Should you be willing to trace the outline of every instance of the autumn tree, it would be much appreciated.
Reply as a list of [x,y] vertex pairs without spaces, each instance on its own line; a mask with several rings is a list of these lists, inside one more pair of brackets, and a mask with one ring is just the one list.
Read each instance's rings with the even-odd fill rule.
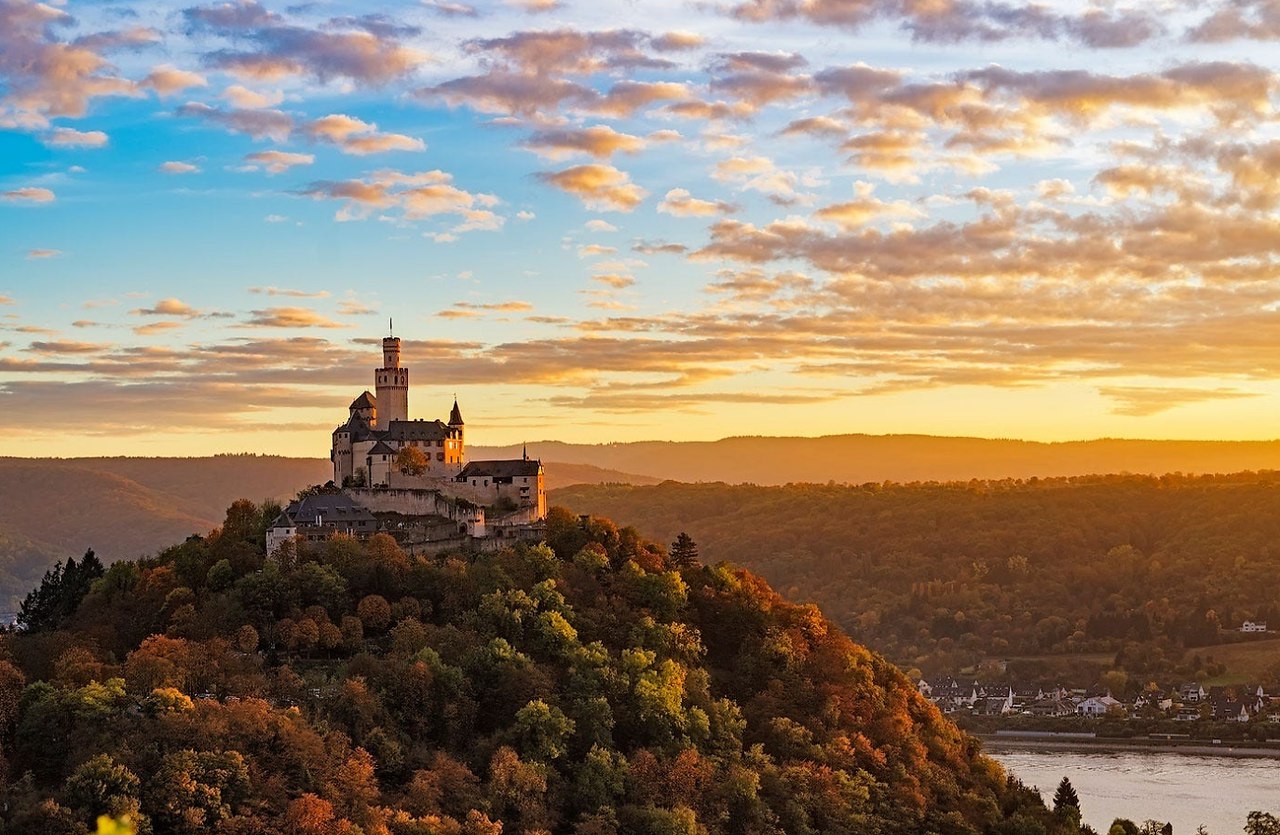
[[430,459],[420,448],[413,446],[405,446],[398,451],[395,461],[396,468],[403,474],[415,476],[422,476],[430,467]]

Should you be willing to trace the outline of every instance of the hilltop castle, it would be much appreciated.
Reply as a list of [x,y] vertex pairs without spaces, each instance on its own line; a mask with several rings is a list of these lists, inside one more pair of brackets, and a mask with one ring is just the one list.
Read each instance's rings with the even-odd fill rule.
[[388,484],[400,450],[414,447],[425,454],[428,473],[456,476],[462,472],[465,453],[465,426],[456,397],[448,421],[409,420],[409,368],[401,366],[401,339],[391,336],[382,340],[383,366],[375,370],[375,394],[365,391],[350,404],[348,420],[334,430],[331,454],[334,484],[345,487]]
[[409,369],[401,364],[401,339],[391,335],[382,340],[382,366],[374,370],[375,394],[367,390],[350,403],[347,420],[332,431],[332,483],[290,504],[267,531],[267,553],[273,553],[289,540],[320,541],[339,533],[363,539],[377,532],[390,533],[410,552],[428,552],[454,548],[491,549],[517,539],[539,539],[546,514],[545,475],[541,462],[524,455],[521,459],[466,461],[465,426],[456,396],[447,422],[409,417]]

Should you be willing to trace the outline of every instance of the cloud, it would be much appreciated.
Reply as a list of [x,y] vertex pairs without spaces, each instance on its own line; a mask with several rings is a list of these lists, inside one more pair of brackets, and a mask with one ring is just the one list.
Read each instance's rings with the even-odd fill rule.
[[478,10],[473,6],[458,2],[449,2],[449,0],[422,0],[423,5],[437,14],[446,17],[468,17],[473,18],[478,16]]
[[784,136],[790,136],[805,135],[824,138],[839,137],[847,135],[849,129],[847,125],[841,121],[827,116],[817,116],[793,120],[786,125],[780,133]]
[[262,109],[274,107],[282,102],[284,98],[283,93],[279,91],[265,93],[249,89],[241,85],[235,84],[225,88],[222,96],[236,108],[241,109]]
[[343,315],[370,315],[377,312],[377,308],[365,304],[365,303],[353,300],[344,300],[338,304],[338,312]]
[[14,189],[0,192],[0,199],[8,202],[41,204],[55,202],[56,196],[52,190],[42,187],[21,187]]
[[590,88],[569,80],[548,77],[544,75],[509,72],[495,69],[484,75],[454,79],[429,87],[421,88],[413,93],[417,98],[428,101],[439,99],[453,107],[467,106],[484,113],[516,115],[531,117],[542,111],[555,111],[565,102],[586,105],[598,100],[599,96]]
[[309,308],[285,306],[287,307],[275,307],[251,311],[251,316],[243,324],[247,327],[278,328],[285,329],[308,328],[343,328],[348,326],[334,321]]
[[602,219],[597,219],[588,220],[584,226],[589,231],[607,233],[620,231],[616,226]]
[[429,57],[398,42],[403,30],[378,25],[367,18],[331,19],[328,29],[315,29],[289,23],[252,0],[239,2],[191,8],[182,12],[192,29],[223,36],[237,46],[209,52],[205,58],[211,65],[246,78],[272,80],[290,76],[310,77],[322,82],[345,80],[358,84],[377,86],[408,76]]
[[343,203],[335,218],[343,221],[365,219],[376,211],[397,209],[402,219],[409,221],[423,220],[441,215],[456,215],[460,220],[444,234],[453,234],[476,230],[493,230],[501,227],[505,220],[492,210],[501,202],[497,197],[489,194],[468,192],[452,184],[452,175],[439,170],[409,174],[391,170],[379,170],[364,179],[313,182],[296,193],[315,199],[336,199]]
[[61,256],[63,252],[57,249],[32,249],[28,251],[26,256],[28,260],[36,260],[54,258]]
[[559,0],[505,0],[507,5],[524,10],[526,13],[535,14],[546,13],[560,8],[562,4]]
[[327,298],[330,294],[327,290],[311,291],[270,286],[255,286],[248,288],[250,293],[275,297],[310,298]]
[[180,116],[198,118],[217,124],[232,132],[248,134],[255,139],[269,139],[279,142],[287,141],[294,128],[294,119],[284,112],[273,110],[224,110],[201,103],[193,102],[181,106],[176,113]]
[[451,308],[438,312],[437,316],[444,318],[471,318],[483,315],[487,313],[520,313],[533,311],[534,306],[528,302],[520,301],[507,301],[495,303],[481,303],[457,302]]
[[53,147],[80,147],[97,148],[106,146],[109,140],[107,134],[101,131],[91,131],[83,132],[75,129],[59,127],[55,129],[42,140],[47,145]]
[[791,53],[738,52],[719,55],[712,66],[713,75],[709,86],[712,93],[729,97],[754,110],[779,102],[807,96],[816,90],[810,76],[793,72],[807,63],[801,55]]
[[1163,31],[1157,17],[1146,8],[1088,9],[1078,14],[1060,13],[1046,5],[1034,4],[1019,5],[977,0],[950,0],[944,3],[926,3],[907,0],[746,0],[730,7],[730,14],[738,19],[761,23],[781,20],[802,19],[814,24],[859,31],[870,24],[881,21],[896,22],[913,40],[933,43],[994,42],[1016,39],[1071,40],[1090,48],[1115,48],[1136,46],[1155,37]]
[[50,354],[90,354],[102,352],[112,346],[105,344],[66,340],[57,340],[55,341],[36,341],[31,343],[26,350],[33,353]]
[[136,326],[131,330],[135,335],[146,336],[167,332],[185,327],[185,323],[177,321],[159,321]]
[[137,85],[116,74],[114,68],[95,48],[94,41],[86,37],[73,44],[58,38],[58,30],[75,22],[67,12],[33,0],[4,0],[0,5],[0,75],[5,81],[0,98],[0,127],[34,129],[47,127],[52,117],[84,117],[91,102],[100,97],[137,95]]
[[1280,15],[1273,0],[1227,0],[1203,21],[1188,31],[1187,39],[1194,43],[1220,43],[1240,39],[1263,41],[1280,39]]
[[271,150],[247,154],[244,158],[240,170],[245,171],[262,170],[272,175],[284,172],[295,166],[311,165],[315,159],[314,155],[309,154]]
[[870,183],[858,182],[854,186],[857,199],[823,207],[815,211],[815,217],[821,220],[830,222],[846,230],[856,229],[878,220],[896,217],[920,218],[926,215],[921,210],[903,201],[884,202],[873,196],[874,187]]
[[153,307],[133,309],[131,315],[146,316],[164,316],[190,318],[200,316],[202,312],[176,298],[170,297],[159,300]]
[[647,255],[658,254],[664,254],[683,255],[689,250],[685,245],[676,243],[659,241],[638,241],[632,246],[632,250],[638,253]]
[[326,142],[335,145],[344,153],[360,156],[391,151],[422,151],[426,149],[425,143],[420,139],[401,134],[379,132],[376,124],[367,123],[357,118],[340,114],[331,114],[310,122],[302,128],[302,133],[314,140]]
[[167,161],[158,166],[159,171],[166,174],[176,175],[197,173],[201,170],[198,166],[191,163],[180,161]]
[[600,164],[584,164],[555,172],[538,174],[543,181],[578,197],[587,208],[602,211],[614,211],[629,212],[639,205],[647,194],[645,190],[631,182],[627,174],[610,165]]
[[723,201],[710,201],[694,198],[688,190],[678,188],[669,190],[657,208],[658,211],[680,217],[699,216],[709,216],[732,213],[736,209],[733,205]]
[[561,159],[578,154],[584,154],[600,159],[606,159],[619,152],[635,154],[645,147],[644,140],[636,136],[618,132],[610,127],[598,125],[583,129],[557,129],[537,131],[521,143],[523,147],[530,149],[542,156],[551,159]]
[[1132,417],[1144,417],[1170,410],[1181,406],[1210,401],[1259,397],[1259,393],[1226,388],[1205,389],[1164,387],[1104,386],[1097,389],[1102,396],[1116,402],[1111,411],[1115,414]]
[[635,279],[632,275],[624,273],[618,273],[606,272],[593,274],[591,280],[615,289],[624,289],[635,284]]
[[149,74],[139,83],[140,87],[152,89],[161,97],[167,97],[191,88],[206,87],[208,83],[205,77],[195,72],[179,69],[169,65],[161,65],[153,68]]

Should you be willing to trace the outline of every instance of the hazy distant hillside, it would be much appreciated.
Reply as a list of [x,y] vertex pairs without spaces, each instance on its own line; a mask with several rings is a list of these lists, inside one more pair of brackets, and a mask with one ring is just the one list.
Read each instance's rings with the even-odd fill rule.
[[553,490],[580,484],[620,484],[646,485],[659,483],[662,479],[654,477],[611,470],[588,464],[572,464],[556,462],[545,463],[547,490]]
[[[227,505],[239,498],[247,498],[256,501],[267,499],[284,499],[294,495],[303,487],[331,479],[332,464],[326,459],[246,455],[225,455],[199,458],[139,458],[129,457],[69,459],[69,463],[125,477],[178,501],[179,506],[216,524],[222,522]],[[154,547],[166,544],[159,541]]]
[[[904,435],[844,435],[815,438],[739,437],[710,442],[645,442],[591,445],[549,441],[529,444],[529,451],[545,460],[582,463],[680,481],[717,481],[764,484],[893,481],[956,480],[1127,472],[1157,474],[1170,472],[1221,473],[1280,468],[1280,441],[1232,442],[1105,440],[1049,444],[1023,441]],[[520,446],[472,448],[472,455],[491,457],[519,455]]]
[[6,478],[0,481],[0,525],[69,555],[77,556],[90,546],[107,560],[153,551],[170,541],[210,530],[219,520],[193,513],[189,503],[119,475],[62,462],[10,459],[3,461]]
[[[222,522],[227,507],[238,498],[287,500],[304,487],[328,480],[331,472],[328,460],[244,455],[197,458],[162,458],[0,459],[5,478],[0,481],[0,610],[11,609],[13,598],[22,596],[40,577],[53,561],[79,556],[92,547],[105,562],[149,554],[194,533],[203,534]],[[653,483],[658,480],[582,464],[561,464],[547,463],[548,485],[553,489],[583,483]]]

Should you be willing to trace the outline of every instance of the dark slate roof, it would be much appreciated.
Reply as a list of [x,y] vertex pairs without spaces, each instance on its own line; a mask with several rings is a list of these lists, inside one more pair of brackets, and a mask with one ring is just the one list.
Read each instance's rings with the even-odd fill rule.
[[360,440],[370,435],[373,431],[367,419],[361,415],[353,412],[346,422],[340,425],[335,429],[335,433],[341,431],[346,431],[352,433],[354,440]]
[[541,462],[535,460],[514,459],[508,460],[474,461],[467,463],[458,476],[459,481],[474,477],[504,478],[537,476],[541,469]]
[[368,452],[367,455],[395,455],[396,451],[383,441],[379,440]]
[[[296,524],[314,524],[318,516],[325,523],[339,524],[358,521],[375,521],[373,514],[365,508],[358,505],[350,498],[344,494],[321,494],[307,497],[299,501],[291,502],[282,515]],[[273,526],[279,526],[279,519]]]
[[460,426],[465,424],[461,415],[459,406],[456,398],[455,398],[449,418],[448,424],[452,426]]
[[355,400],[351,404],[349,409],[376,408],[376,397],[366,390]]
[[401,442],[414,440],[423,441],[432,441],[455,437],[458,431],[439,421],[412,420],[410,421],[391,421],[381,436],[387,439]]

